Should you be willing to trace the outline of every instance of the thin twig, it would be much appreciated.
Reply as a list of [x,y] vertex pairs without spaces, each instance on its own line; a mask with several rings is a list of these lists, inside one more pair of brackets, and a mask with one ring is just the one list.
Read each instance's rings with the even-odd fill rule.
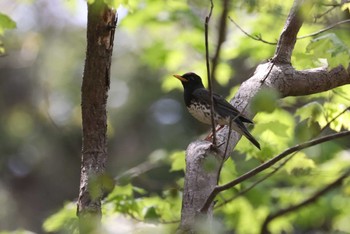
[[213,145],[216,146],[216,127],[214,117],[214,105],[213,94],[212,81],[210,72],[209,55],[208,36],[208,32],[209,22],[212,14],[213,6],[214,8],[213,2],[214,1],[210,0],[211,6],[209,14],[205,19],[205,39],[206,59],[207,75],[208,81],[208,85],[210,96],[210,103],[211,121],[212,129],[213,141]]
[[229,16],[230,17],[228,17],[231,22],[242,32],[247,36],[252,39],[258,41],[271,45],[277,45],[277,42],[270,42],[265,40],[260,36],[262,35],[252,35],[248,33],[242,28]]
[[326,186],[317,192],[312,196],[300,203],[278,211],[276,213],[268,215],[265,220],[262,226],[261,233],[262,234],[269,233],[268,230],[268,224],[274,219],[281,216],[294,211],[310,204],[316,202],[317,199],[331,190],[335,188],[340,186],[345,178],[347,178],[350,174],[350,170],[348,169],[347,171],[332,183]]
[[[228,147],[231,134],[232,130],[231,128],[232,122],[233,121],[234,121],[231,117],[229,123],[229,128],[227,138],[225,149],[223,156],[224,159],[226,159],[227,155]],[[240,116],[238,115],[233,118],[235,119],[239,117]]]
[[349,106],[340,113],[328,122],[327,123],[320,131],[319,133],[323,132],[326,128],[330,126],[330,124],[336,120],[338,118],[345,113],[350,110],[350,106]]
[[308,37],[312,37],[327,31],[336,27],[342,24],[349,23],[350,23],[350,19],[346,19],[348,20],[344,20],[333,24],[325,28],[313,33],[298,37],[296,38],[299,39],[303,39]]
[[118,183],[118,181],[123,180],[123,178],[131,179],[136,177],[149,171],[159,167],[161,166],[161,164],[158,160],[158,162],[154,162],[146,161],[134,167],[129,169],[120,175],[114,178],[115,182]]
[[245,189],[241,191],[231,198],[216,206],[215,205],[215,209],[221,207],[230,202],[234,200],[240,196],[241,196],[249,191],[259,184],[267,179],[273,175],[281,169],[288,161],[292,159],[292,157],[297,153],[295,152],[277,167],[272,170],[274,171],[272,171],[255,182],[251,185]]
[[211,74],[211,78],[215,83],[216,78],[215,76],[217,65],[218,67],[221,50],[222,44],[223,44],[226,38],[227,18],[229,10],[229,0],[223,0],[222,3],[222,12],[219,23],[218,32],[218,36],[216,50],[214,55],[212,58],[211,63],[212,67]]
[[348,101],[350,101],[350,98],[342,93],[336,90],[332,90],[332,92],[344,99]]
[[201,212],[205,212],[209,209],[210,205],[214,199],[217,194],[225,190],[229,189],[242,182],[248,179],[269,168],[276,163],[290,154],[312,146],[319,144],[339,138],[350,135],[350,131],[344,131],[338,133],[332,134],[327,136],[312,140],[306,142],[289,148],[280,154],[264,163],[233,180],[232,181],[220,186],[216,186],[208,197],[206,201],[201,209]]
[[260,81],[260,82],[262,86],[265,81],[269,76],[272,70],[275,65],[275,63],[272,59],[271,63],[272,63],[267,73],[264,78]]
[[335,5],[331,6],[331,8],[322,13],[318,14],[319,15],[314,16],[314,21],[316,24],[317,19],[318,19],[329,13],[333,10],[339,6],[341,5],[336,4],[338,5]]
[[171,224],[178,223],[181,221],[179,220],[173,220],[167,221],[162,219],[146,220],[141,219],[137,217],[132,213],[130,212],[126,212],[126,216],[127,215],[132,219],[138,222],[142,222],[144,223],[151,222],[155,223],[154,222],[161,224]]

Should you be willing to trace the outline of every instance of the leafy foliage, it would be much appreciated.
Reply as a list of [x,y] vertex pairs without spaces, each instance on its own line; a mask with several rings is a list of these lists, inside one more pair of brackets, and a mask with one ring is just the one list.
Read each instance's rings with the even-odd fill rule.
[[[8,29],[12,29],[16,28],[16,23],[8,16],[4,14],[0,13],[0,36],[3,36],[4,32]],[[3,54],[5,52],[2,41],[0,39],[0,54]]]
[[47,218],[43,224],[43,228],[45,232],[61,232],[66,233],[64,232],[78,233],[78,219],[76,215],[76,206],[74,203],[70,202],[63,205],[65,206],[53,215],[51,217]]
[[330,68],[332,68],[341,65],[347,67],[350,56],[350,48],[343,42],[339,39],[335,33],[330,33],[323,35],[319,36],[311,40],[309,45],[306,48],[306,52],[312,53],[314,59],[318,59],[323,58],[327,59]]
[[[182,100],[177,88],[181,85],[170,75],[193,71],[205,77],[203,22],[208,10],[209,2],[203,1],[121,0],[104,1],[123,12],[117,29],[115,62],[112,66],[116,78],[112,82],[112,94],[118,96],[113,101],[127,100],[116,108],[109,108],[110,119],[109,128],[111,161],[117,161],[111,168],[113,175],[119,175],[121,170],[143,161],[161,165],[147,170],[136,167],[131,176],[121,180],[113,188],[113,179],[107,176],[96,177],[90,192],[97,197],[109,193],[103,202],[103,233],[108,233],[125,228],[126,232],[174,233],[179,222],[185,166],[184,149],[189,141],[204,131],[178,109],[180,121],[166,125],[155,122],[152,116],[154,103],[164,97]],[[41,155],[79,155],[76,151],[68,153],[62,149],[80,148],[72,144],[80,135],[79,88],[80,80],[72,77],[80,77],[83,57],[77,50],[84,51],[83,47],[73,41],[83,42],[84,32],[81,28],[75,36],[71,36],[73,29],[52,34],[50,29],[45,37],[39,32],[31,33],[21,48],[38,49],[38,59],[31,62],[37,66],[35,74],[35,82],[27,87],[36,87],[33,97],[24,99],[34,101],[29,104],[25,102],[8,110],[3,116],[2,140],[12,140],[3,150],[5,155],[22,155],[12,149],[22,149],[40,143]],[[264,219],[269,213],[298,203],[335,179],[341,171],[350,167],[349,162],[348,142],[341,140],[320,145],[295,153],[288,162],[279,164],[258,176],[244,182],[218,196],[218,206],[215,211],[220,232],[257,233]],[[288,148],[329,132],[350,130],[350,86],[344,86],[327,92],[301,97],[290,97],[282,99],[272,90],[262,90],[253,101],[252,110],[257,112],[251,132],[263,146],[259,152],[244,138],[240,141],[230,159],[225,163],[220,175],[220,184],[227,183]],[[350,202],[349,204],[350,184],[347,180],[341,188],[323,197],[319,201],[292,214],[273,221],[270,226],[271,233],[312,232],[316,230],[327,232],[350,232],[349,219]],[[250,76],[253,66],[273,56],[275,46],[252,40],[239,31],[232,22],[228,21],[226,32],[226,40],[223,44],[216,73],[218,87],[216,91],[228,93],[231,87],[236,87]],[[229,16],[247,32],[271,42],[276,42],[293,1],[250,0],[246,1],[231,1]],[[293,53],[292,63],[298,70],[326,64],[331,68],[340,65],[347,67],[349,62],[349,36],[346,30],[339,29],[298,40]],[[73,233],[77,231],[76,205],[71,202],[47,218],[43,225],[44,232]],[[217,43],[218,24],[221,11],[221,1],[216,0],[213,17],[210,26],[210,52],[212,57]],[[319,19],[315,25],[310,18],[300,31],[301,36],[313,33],[338,20],[335,15]],[[17,26],[8,16],[0,14],[0,33]],[[24,162],[39,167],[30,154],[22,153]],[[319,15],[328,10],[322,4],[318,4],[312,15]],[[156,162],[148,158],[156,150],[163,159]],[[52,128],[52,121],[55,125],[52,136],[43,130]],[[275,173],[263,182],[258,181],[276,169]],[[68,144],[47,141],[55,137]],[[71,161],[64,161],[64,171],[68,170]],[[350,4],[343,4],[342,10],[348,11]],[[61,111],[59,117],[53,117],[56,110]],[[66,199],[71,199],[73,195],[65,195]],[[39,86],[48,88],[40,91]],[[50,172],[56,168],[50,165]],[[39,112],[33,114],[35,107]],[[46,170],[41,176],[49,174]],[[209,162],[206,168],[212,168]]]

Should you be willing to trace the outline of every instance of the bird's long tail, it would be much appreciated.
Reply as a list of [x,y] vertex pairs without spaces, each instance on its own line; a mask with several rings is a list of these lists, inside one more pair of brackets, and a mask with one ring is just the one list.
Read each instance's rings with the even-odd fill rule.
[[241,121],[233,121],[236,122],[232,124],[235,124],[239,129],[239,131],[237,131],[246,137],[246,138],[260,150],[261,149],[260,146],[259,142],[252,136],[245,126]]

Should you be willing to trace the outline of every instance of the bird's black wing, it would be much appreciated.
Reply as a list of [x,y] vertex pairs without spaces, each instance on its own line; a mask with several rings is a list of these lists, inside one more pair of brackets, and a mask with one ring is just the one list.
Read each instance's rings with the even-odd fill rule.
[[[220,115],[224,117],[226,116],[230,116],[233,118],[237,118],[243,122],[252,123],[253,123],[251,120],[244,116],[224,98],[221,96],[217,94],[213,93],[214,107],[215,111]],[[205,102],[208,106],[210,103],[210,95],[209,91],[203,88],[199,89],[196,89],[192,94],[194,99],[199,100]]]

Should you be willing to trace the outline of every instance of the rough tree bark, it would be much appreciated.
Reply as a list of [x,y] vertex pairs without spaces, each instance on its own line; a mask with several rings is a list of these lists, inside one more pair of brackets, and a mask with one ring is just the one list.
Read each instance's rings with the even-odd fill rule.
[[[301,10],[303,6],[303,12],[310,8],[310,4],[303,5],[304,1],[296,0],[288,16],[277,45],[275,54],[269,62],[259,65],[256,69],[255,74],[242,84],[237,93],[231,102],[236,108],[244,113],[248,117],[253,118],[255,113],[250,112],[249,104],[253,97],[263,88],[271,88],[276,90],[280,93],[282,97],[306,95],[320,92],[332,89],[346,84],[350,84],[350,69],[339,66],[330,70],[326,68],[317,68],[301,71],[295,70],[291,64],[291,58],[298,32],[302,25],[303,21]],[[181,222],[179,230],[183,232],[195,232],[195,225],[197,218],[205,216],[209,219],[208,224],[212,216],[212,211],[213,203],[210,207],[203,215],[200,211],[209,196],[217,185],[218,177],[221,169],[220,165],[222,161],[228,158],[224,155],[226,144],[222,144],[217,150],[205,141],[196,141],[189,145],[186,152],[186,169],[182,208],[181,215]],[[228,140],[228,128],[226,127],[217,133],[217,141],[219,146],[221,142],[228,142],[228,152],[231,152],[238,142],[241,136],[233,130]],[[218,159],[213,171],[209,173],[205,170],[203,162],[213,158]]]
[[81,93],[82,101],[81,105],[82,109],[82,122],[83,132],[82,147],[81,170],[80,189],[77,210],[77,215],[79,216],[80,230],[81,233],[88,233],[90,229],[99,224],[101,216],[101,199],[104,194],[103,188],[98,178],[104,175],[107,156],[107,138],[106,134],[107,128],[106,104],[110,82],[110,70],[113,47],[114,30],[116,25],[116,11],[111,9],[101,0],[95,0],[94,4],[88,4],[87,43],[87,48]]

